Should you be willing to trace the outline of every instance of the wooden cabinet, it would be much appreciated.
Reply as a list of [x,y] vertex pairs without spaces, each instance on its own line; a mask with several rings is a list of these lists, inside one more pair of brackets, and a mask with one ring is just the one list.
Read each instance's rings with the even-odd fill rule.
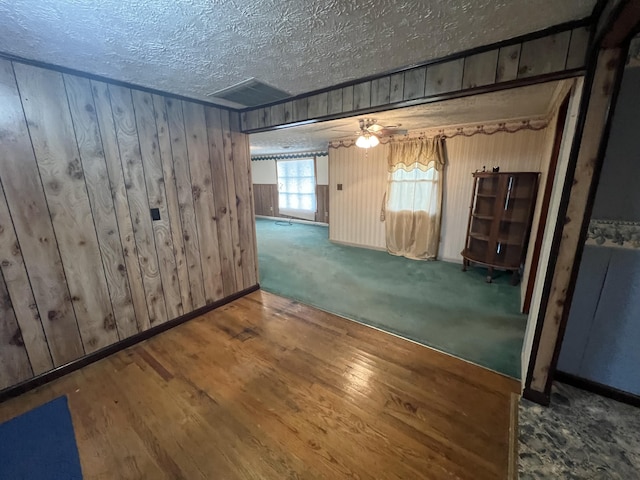
[[483,265],[488,267],[487,282],[491,282],[494,268],[515,272],[511,283],[517,284],[520,277],[520,269],[525,259],[526,252],[536,198],[539,172],[477,172],[473,174],[474,180],[465,247],[461,254],[463,258],[463,270],[466,270],[471,262]]

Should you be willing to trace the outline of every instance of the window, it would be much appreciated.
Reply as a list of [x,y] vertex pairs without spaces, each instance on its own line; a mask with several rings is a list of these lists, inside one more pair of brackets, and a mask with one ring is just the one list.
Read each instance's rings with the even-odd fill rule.
[[438,211],[438,173],[432,163],[430,164],[425,172],[419,168],[414,168],[408,172],[401,168],[391,173],[389,195],[387,209],[391,211],[423,211],[431,215],[436,215]]
[[277,161],[278,188],[279,194],[279,210],[281,214],[311,220],[315,220],[316,202],[315,188],[316,186],[314,158],[306,158],[308,159],[282,160]]

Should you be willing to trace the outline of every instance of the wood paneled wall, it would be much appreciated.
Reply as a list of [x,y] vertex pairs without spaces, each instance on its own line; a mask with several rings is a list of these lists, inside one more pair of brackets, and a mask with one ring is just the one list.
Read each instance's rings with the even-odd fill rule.
[[[257,284],[257,269],[248,137],[239,132],[239,114],[198,104],[0,59],[0,389],[6,388]],[[161,219],[153,221],[149,209],[158,209]]]
[[253,184],[254,193],[255,213],[256,215],[267,216],[279,216],[278,203],[278,184]]
[[260,131],[270,127],[288,125],[312,120],[349,117],[360,113],[380,111],[394,107],[418,104],[469,95],[471,90],[495,91],[505,88],[503,84],[526,79],[530,84],[554,73],[574,72],[584,68],[590,35],[588,26],[576,26],[557,32],[514,39],[477,50],[465,52],[455,59],[447,58],[350,85],[337,87],[287,100],[268,106],[248,109],[242,113],[242,130],[249,133]]
[[329,185],[316,185],[316,206],[317,204],[315,219],[316,222],[329,223]]

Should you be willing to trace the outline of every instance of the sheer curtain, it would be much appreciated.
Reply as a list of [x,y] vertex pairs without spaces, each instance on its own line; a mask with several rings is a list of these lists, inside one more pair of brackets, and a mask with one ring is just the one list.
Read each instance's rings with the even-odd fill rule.
[[389,179],[382,218],[385,222],[387,251],[392,254],[415,259],[433,259],[437,257],[440,233],[442,198],[442,181],[445,163],[444,154],[444,142],[441,136],[429,139],[414,139],[391,143],[388,157]]

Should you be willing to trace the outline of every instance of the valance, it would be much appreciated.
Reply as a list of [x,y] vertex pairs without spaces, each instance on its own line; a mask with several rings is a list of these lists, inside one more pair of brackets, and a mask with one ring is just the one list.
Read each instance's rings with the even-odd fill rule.
[[430,138],[409,139],[397,142],[391,142],[388,157],[388,169],[392,173],[400,168],[406,171],[411,171],[415,168],[425,171],[434,166],[437,171],[442,171],[444,167],[444,140],[442,136],[438,136]]

